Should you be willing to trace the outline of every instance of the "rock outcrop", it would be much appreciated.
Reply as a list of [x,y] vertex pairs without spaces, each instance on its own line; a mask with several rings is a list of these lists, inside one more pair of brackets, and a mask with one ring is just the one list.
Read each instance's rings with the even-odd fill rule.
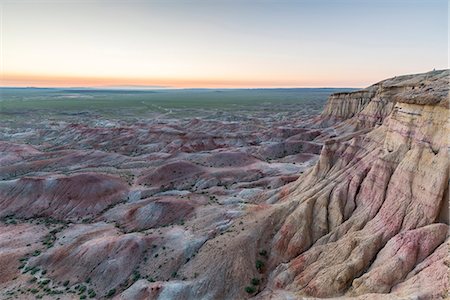
[[397,102],[402,103],[401,107],[407,104],[439,106],[444,107],[448,107],[448,87],[445,83],[448,79],[448,71],[434,71],[427,73],[421,74],[400,76],[384,80],[360,91],[345,93],[338,93],[331,96],[321,115],[316,119],[319,124],[323,126],[335,125],[335,128],[340,129],[354,130],[364,128],[372,128],[376,125],[381,125],[386,117],[391,113]]
[[[367,90],[377,89],[370,100],[361,100],[361,92],[331,97],[328,105],[321,117],[327,122],[334,122],[337,130],[345,129],[347,137],[334,139],[325,143],[318,163],[309,172],[300,178],[283,201],[297,203],[276,235],[272,247],[274,271],[270,273],[270,277],[266,290],[284,289],[299,295],[318,297],[359,296],[368,293],[386,293],[400,289],[403,283],[415,266],[421,263],[446,241],[448,225],[434,223],[440,221],[449,222],[440,218],[442,208],[446,208],[448,184],[448,94],[449,72],[444,70],[413,76],[403,76],[381,82]],[[448,276],[441,275],[439,291],[430,289],[425,297],[438,298],[447,296]],[[333,113],[330,106],[336,103],[338,98],[341,102],[337,113]],[[369,132],[356,130],[369,127]],[[359,135],[349,134],[356,131]]]

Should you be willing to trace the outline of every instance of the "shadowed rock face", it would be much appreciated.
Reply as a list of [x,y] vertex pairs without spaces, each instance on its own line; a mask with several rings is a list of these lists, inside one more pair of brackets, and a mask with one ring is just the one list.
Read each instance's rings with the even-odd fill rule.
[[[52,298],[77,299],[82,295],[100,298],[110,295],[118,299],[302,299],[326,298],[354,299],[445,299],[448,295],[449,280],[448,255],[448,106],[449,70],[390,78],[361,91],[331,95],[321,115],[301,122],[266,119],[238,124],[214,120],[171,120],[164,124],[129,124],[120,128],[93,128],[88,125],[69,125],[63,133],[48,128],[40,133],[48,143],[36,146],[26,145],[25,141],[5,141],[0,143],[0,177],[0,205],[4,231],[13,233],[0,234],[0,260],[6,267],[0,274],[1,297],[6,298],[15,295],[31,298],[38,293]],[[63,144],[71,145],[71,150],[58,149]]]

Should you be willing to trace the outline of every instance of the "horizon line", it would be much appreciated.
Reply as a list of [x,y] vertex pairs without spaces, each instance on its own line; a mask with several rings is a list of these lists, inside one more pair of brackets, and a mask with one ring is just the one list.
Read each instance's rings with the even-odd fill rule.
[[[73,88],[98,89],[172,89],[246,89],[281,89],[304,88],[348,88],[363,89],[383,80],[399,76],[410,75],[439,71],[448,70],[448,68],[442,68],[423,71],[403,72],[396,75],[391,74],[371,79],[367,78],[358,82],[354,80],[346,80],[341,78],[336,83],[336,79],[328,78],[315,78],[317,77],[306,78],[274,81],[270,80],[241,80],[237,79],[231,80],[225,80],[221,78],[204,79],[198,78],[188,80],[179,78],[161,78],[157,79],[149,78],[129,78],[107,77],[73,76],[64,75],[59,77],[33,74],[28,75],[22,74],[10,74],[6,73],[0,74],[0,88],[54,88],[69,89]],[[307,81],[305,82],[294,82],[296,81]]]
[[0,86],[0,89],[76,89],[97,90],[101,89],[106,90],[238,90],[275,89],[362,89],[366,87],[350,86],[299,86],[265,87],[169,87],[137,86],[78,86],[21,86]]

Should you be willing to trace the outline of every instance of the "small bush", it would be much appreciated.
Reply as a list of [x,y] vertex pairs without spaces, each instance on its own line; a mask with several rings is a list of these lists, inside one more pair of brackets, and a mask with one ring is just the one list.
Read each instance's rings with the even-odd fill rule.
[[251,283],[251,284],[255,286],[260,284],[260,279],[256,278],[252,278]]
[[255,264],[256,268],[258,271],[262,271],[262,270],[264,267],[264,262],[260,260],[257,260]]
[[111,298],[116,292],[116,290],[114,289],[110,289],[112,290],[109,290],[106,296],[106,297]]
[[96,296],[96,292],[92,289],[91,288],[88,292],[89,299],[90,298],[94,298]]
[[252,294],[256,292],[256,291],[255,287],[251,286],[246,286],[245,289],[246,292],[250,294]]
[[134,271],[132,277],[132,281],[135,282],[141,278],[141,276],[139,272],[138,271]]
[[36,274],[39,270],[39,268],[35,267],[33,269],[32,267],[30,274],[32,275]]
[[260,250],[259,253],[260,255],[266,257],[267,255],[267,251],[265,250]]
[[79,290],[79,294],[83,294],[86,290],[87,289],[86,286],[82,285],[80,285]]

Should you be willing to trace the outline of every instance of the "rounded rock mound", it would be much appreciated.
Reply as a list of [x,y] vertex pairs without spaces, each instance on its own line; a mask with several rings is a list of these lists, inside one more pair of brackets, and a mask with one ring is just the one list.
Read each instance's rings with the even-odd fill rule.
[[23,177],[17,180],[13,180],[0,182],[0,216],[14,215],[25,218],[34,217],[50,217],[62,220],[94,216],[109,206],[118,202],[125,198],[128,192],[128,186],[119,178],[103,174],[87,173],[83,173],[70,176],[41,178],[43,177]]

